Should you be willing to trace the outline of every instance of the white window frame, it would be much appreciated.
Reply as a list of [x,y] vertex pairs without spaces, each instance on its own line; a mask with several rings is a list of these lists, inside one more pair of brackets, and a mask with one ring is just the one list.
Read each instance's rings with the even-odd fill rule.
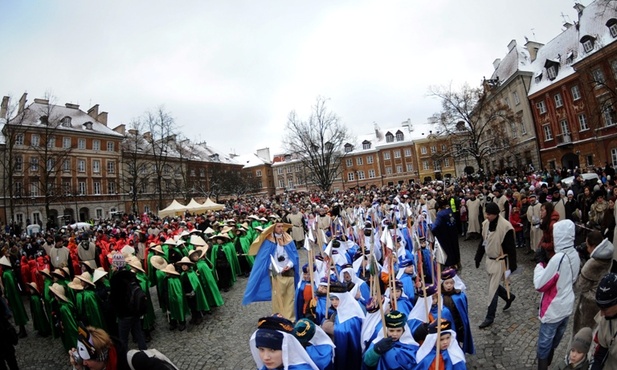
[[101,182],[99,181],[94,181],[93,184],[93,194],[96,195],[100,195],[101,193]]
[[107,151],[113,152],[114,150],[115,152],[115,146],[114,142],[110,141],[108,141],[107,144]]
[[558,93],[554,95],[555,107],[558,108],[559,108],[563,106],[563,101],[562,97],[560,93]]
[[611,35],[613,38],[617,38],[617,23],[613,23],[609,28],[609,31]]
[[115,161],[111,160],[107,160],[106,165],[107,170],[107,174],[115,174],[116,172],[116,170]]
[[388,166],[384,169],[386,169],[386,173],[387,175],[391,175],[392,173],[392,167],[390,166]]
[[589,128],[586,117],[584,113],[581,113],[577,115],[577,116],[579,124],[579,131],[585,131],[589,130]]
[[557,75],[557,70],[556,66],[553,65],[547,68],[547,77],[551,80],[555,79]]
[[604,73],[600,67],[599,67],[592,70],[592,78],[593,82],[597,84],[596,88],[597,87],[605,83],[606,79]]
[[78,159],[77,162],[77,171],[80,173],[85,173],[86,171],[86,160],[84,159]]
[[445,158],[444,161],[444,167],[450,167],[450,160],[449,158]]
[[372,155],[368,155],[366,158],[366,162],[367,164],[371,164],[375,162],[373,162],[373,157]]
[[397,165],[396,168],[396,173],[402,173],[403,171],[403,166],[401,165]]
[[583,47],[585,52],[588,53],[592,51],[594,47],[593,42],[589,39],[583,43]]
[[279,188],[285,188],[285,182],[284,178],[279,178]]
[[362,146],[363,144],[363,149],[366,150],[370,149],[371,147],[371,143],[369,142],[367,143],[363,143]]
[[390,152],[388,151],[386,151],[386,153],[385,151],[383,155],[384,159],[385,160],[390,160],[391,158]]
[[406,171],[409,172],[413,172],[413,165],[410,163],[406,163]]
[[107,190],[108,194],[115,194],[116,192],[116,185],[114,181],[108,181],[107,184]]
[[24,134],[20,133],[15,135],[15,145],[19,146],[23,146],[24,144]]
[[375,174],[375,170],[373,169],[369,169],[368,173],[368,177],[371,179],[376,177]]
[[39,170],[39,161],[38,157],[33,157],[35,156],[31,157],[30,158],[30,171],[33,172],[38,172]]
[[55,148],[56,144],[56,137],[53,135],[51,135],[47,137],[47,148],[51,148],[49,149]]
[[82,138],[79,138],[78,141],[78,149],[81,150],[85,150],[86,148],[86,140]]
[[365,179],[365,175],[364,171],[359,171],[357,172],[358,178],[358,180],[363,180]]
[[603,109],[603,117],[605,124],[606,127],[613,126],[617,123],[617,122],[613,121],[611,114],[614,108],[612,106],[608,106]]
[[100,160],[92,160],[92,172],[96,174],[99,174],[101,171],[101,165]]
[[15,160],[15,164],[14,168],[15,172],[22,172],[23,170],[23,156],[21,155],[15,155],[14,160]]
[[421,154],[427,154],[427,148],[424,146],[422,146],[421,149]]
[[281,167],[280,166],[277,170],[277,174],[282,175],[283,173],[283,168]]
[[401,154],[400,150],[395,150],[394,153],[394,158],[401,158]]
[[256,170],[256,177],[262,177],[262,171],[260,170]]
[[40,136],[37,134],[31,134],[31,146],[34,147],[39,147],[40,145]]
[[551,124],[545,124],[544,126],[543,124],[544,141],[549,141],[553,139],[552,132],[550,125]]
[[356,157],[356,164],[359,165],[363,165],[363,158],[359,156],[360,157]]
[[78,194],[81,195],[86,195],[87,193],[87,180],[84,179],[83,181],[79,181],[78,184]]
[[545,104],[544,100],[542,100],[536,103],[536,108],[537,108],[539,113],[541,114],[545,114],[547,112],[546,108],[546,104]]
[[38,182],[34,182],[30,184],[30,195],[31,197],[35,197],[39,196],[39,191]]
[[347,173],[348,181],[354,181],[355,179],[355,175],[353,171],[351,171]]
[[103,217],[103,209],[101,208],[96,208],[95,210],[95,214],[97,219],[102,219]]
[[92,150],[96,151],[100,151],[100,140],[93,140],[92,143]]
[[63,148],[66,149],[71,148],[71,137],[63,137]]
[[519,105],[520,103],[520,99],[517,91],[515,91],[512,93],[515,104],[515,105]]
[[408,148],[404,150],[404,156],[406,157],[410,157],[412,156],[411,151],[411,150],[412,149]]
[[352,167],[353,165],[353,159],[351,158],[347,158],[346,161],[346,167]]
[[560,125],[561,133],[564,135],[570,135],[570,131],[568,125],[568,123],[566,119],[564,119],[560,121]]
[[577,101],[577,100],[581,99],[580,89],[579,89],[578,85],[573,85],[575,86],[572,86],[571,90],[573,101]]
[[423,160],[423,170],[428,170],[430,169],[429,162],[428,160]]
[[430,147],[431,154],[436,154],[437,152],[437,147],[434,145]]

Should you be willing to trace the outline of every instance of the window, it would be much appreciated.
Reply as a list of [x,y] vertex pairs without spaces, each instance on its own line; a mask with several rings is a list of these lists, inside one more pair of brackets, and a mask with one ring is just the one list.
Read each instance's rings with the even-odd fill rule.
[[558,108],[563,106],[563,100],[560,93],[556,93],[558,94],[554,95],[555,106]]
[[587,166],[593,166],[594,162],[593,159],[593,155],[588,155],[587,154],[586,159]]
[[86,148],[86,141],[87,140],[79,138],[81,139],[78,139],[78,149],[83,150],[87,149]]
[[413,165],[411,163],[407,163],[406,166],[406,171],[409,172],[413,172]]
[[23,169],[23,157],[20,155],[16,155],[14,158],[15,162],[14,169],[16,172],[21,172]]
[[195,169],[193,168],[191,168],[190,171],[190,175],[191,177],[195,177],[196,173]]
[[585,52],[588,53],[592,51],[593,49],[593,42],[591,38],[587,38],[583,43],[583,47]]
[[24,220],[24,216],[23,213],[17,213],[15,214],[16,222],[19,224],[23,224]]
[[368,172],[369,179],[370,178],[375,178],[375,171],[374,169],[370,169]]
[[544,101],[543,100],[538,102],[537,101],[536,106],[537,108],[539,113],[542,114],[546,113],[546,105]]
[[107,187],[108,193],[109,194],[114,194],[116,193],[116,189],[115,182],[113,181],[108,181]]
[[611,148],[611,154],[612,162],[613,166],[617,166],[617,148],[613,148],[612,150]]
[[71,138],[69,137],[63,137],[63,148],[68,149],[66,148],[71,148]]
[[358,171],[357,176],[358,174],[358,179],[360,180],[364,180],[365,178],[365,176],[364,171]]
[[357,157],[356,160],[356,164],[359,165],[363,165],[363,158],[361,157]]
[[95,181],[93,184],[93,193],[96,195],[100,195],[101,193],[101,183],[99,181]]
[[547,75],[550,80],[554,80],[556,78],[557,74],[557,69],[554,65],[547,68]]
[[354,181],[355,179],[355,177],[354,172],[348,172],[348,181]]
[[421,154],[427,154],[427,148],[423,146],[422,148],[421,146]]
[[108,142],[107,143],[107,151],[114,152],[112,151],[116,151],[115,150],[114,142],[110,142],[112,141]]
[[285,183],[284,179],[280,178],[282,179],[279,179],[279,188],[283,188],[285,187]]
[[386,174],[390,175],[391,173],[392,175],[392,167],[386,167]]
[[40,143],[40,138],[38,134],[32,134],[31,137],[31,146],[34,147],[39,147]]
[[612,37],[615,38],[617,37],[617,22],[613,22],[609,27],[609,30]]
[[61,121],[61,125],[65,127],[71,127],[71,117],[65,116]]
[[349,144],[346,144],[344,147],[344,151],[347,153],[351,152],[353,150],[353,146]]
[[389,151],[385,151],[383,157],[384,155],[384,160],[390,160],[391,156],[390,157],[390,153]]
[[442,144],[441,147],[442,152],[446,152],[447,150],[447,146],[446,144]]
[[284,174],[283,173],[283,169],[284,168],[280,167],[277,169],[277,173],[280,175]]
[[407,157],[411,157],[411,149],[408,148],[404,150],[404,156]]
[[543,128],[545,140],[546,141],[552,140],[552,133],[551,129],[549,125],[544,125]]
[[63,191],[65,195],[69,194],[71,191],[71,183],[69,182],[63,182],[62,187]]
[[77,171],[81,173],[85,172],[86,170],[86,161],[83,159],[78,159],[77,164]]
[[70,172],[71,168],[71,163],[69,159],[64,159],[63,162],[62,167],[62,171],[65,172]]
[[589,129],[586,117],[584,113],[580,113],[578,116],[578,120],[580,129],[580,131],[584,131]]
[[78,184],[78,194],[81,195],[85,195],[87,192],[86,186],[86,182],[85,180],[83,181],[79,181]]
[[373,162],[373,157],[374,156],[370,155],[366,157],[366,160],[367,164],[372,164]]
[[111,174],[115,173],[115,161],[107,161],[107,171],[110,175]]
[[617,59],[615,59],[610,62],[612,71],[616,79],[617,77]]
[[100,173],[100,160],[93,160],[92,163],[92,169],[93,173],[97,173],[96,174]]
[[31,183],[30,186],[30,194],[33,198],[34,197],[39,195],[39,192],[38,183]]
[[444,161],[444,167],[450,167],[450,162],[449,158],[445,158]]
[[389,143],[390,143],[394,141],[394,135],[391,133],[389,131],[386,135],[386,142]]
[[601,68],[597,68],[593,70],[592,71],[592,79],[597,85],[601,85],[605,83],[605,79],[603,71],[602,72]]
[[100,140],[93,140],[92,143],[92,149],[95,151],[100,151]]
[[516,137],[517,135],[517,127],[515,122],[513,121],[511,121],[510,124],[511,131],[512,133],[512,137]]
[[560,122],[560,126],[562,134],[565,135],[569,135],[570,133],[567,120],[561,120]]
[[20,145],[18,146],[24,145],[24,135],[22,134],[16,134],[15,137],[15,145]]
[[401,165],[397,165],[396,168],[396,172],[398,173],[402,173],[403,171],[403,166]]
[[424,160],[423,163],[423,170],[429,170],[429,162],[428,160]]
[[580,90],[578,86],[579,85],[576,85],[572,87],[571,90],[573,101],[579,100],[581,97]]
[[431,154],[435,154],[437,151],[436,145],[435,147],[434,145],[430,147],[431,153]]
[[98,219],[102,219],[103,217],[103,209],[99,208],[98,207],[95,211],[96,218]]
[[608,106],[603,109],[603,115],[605,123],[606,126],[610,126],[614,125],[617,121],[615,114],[615,111],[612,106]]
[[39,169],[39,159],[36,157],[31,157],[30,160],[30,171],[33,172],[37,172]]
[[23,183],[20,181],[15,181],[15,195],[17,196],[21,196],[23,193]]
[[517,91],[514,91],[513,93],[513,97],[515,104],[515,105],[519,105],[520,103],[520,99]]
[[347,158],[349,159],[346,159],[346,166],[348,167],[352,167],[353,165],[353,160],[351,158]]
[[262,177],[262,171],[260,170],[256,170],[256,177]]
[[291,179],[288,179],[288,187],[289,189],[293,189],[294,186],[293,179],[289,178]]
[[41,217],[41,213],[39,212],[33,212],[33,223],[36,224],[42,225]]
[[47,164],[46,171],[49,172],[47,173],[54,172],[56,163],[55,162],[55,158],[48,158],[47,160]]
[[55,148],[56,146],[56,140],[55,136],[51,135],[47,137],[47,148]]
[[400,150],[395,150],[394,153],[394,158],[401,158],[401,154]]
[[364,141],[362,145],[363,145],[363,149],[370,149],[371,147],[371,143],[367,141]]
[[403,141],[404,139],[404,135],[401,131],[397,131],[396,136],[396,141]]

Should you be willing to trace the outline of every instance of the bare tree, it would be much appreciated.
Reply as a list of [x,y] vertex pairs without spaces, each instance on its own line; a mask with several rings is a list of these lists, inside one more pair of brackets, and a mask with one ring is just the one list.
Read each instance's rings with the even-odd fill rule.
[[341,174],[341,160],[344,155],[343,146],[352,139],[349,131],[340,121],[339,117],[326,107],[327,98],[318,97],[308,120],[301,120],[293,110],[289,115],[286,128],[288,133],[283,141],[285,150],[289,153],[296,153],[300,158],[302,164],[305,168],[308,181],[314,183],[323,190],[329,191],[336,178]]
[[428,94],[441,100],[442,110],[429,119],[447,134],[458,138],[459,142],[464,141],[467,145],[460,147],[465,153],[449,153],[453,155],[468,155],[474,159],[479,170],[484,169],[484,163],[489,155],[494,156],[506,153],[511,145],[511,139],[507,133],[506,125],[519,122],[519,118],[515,115],[505,102],[499,99],[491,99],[490,90],[495,81],[485,81],[485,88],[473,88],[466,84],[458,91],[453,90],[451,86],[447,87],[432,87]]
[[129,128],[125,133],[122,143],[122,153],[123,171],[122,180],[120,185],[123,193],[128,193],[132,204],[131,208],[133,213],[137,215],[138,209],[138,201],[142,194],[147,191],[148,187],[149,178],[152,171],[152,167],[146,156],[150,145],[143,136],[144,122],[137,119],[129,122]]

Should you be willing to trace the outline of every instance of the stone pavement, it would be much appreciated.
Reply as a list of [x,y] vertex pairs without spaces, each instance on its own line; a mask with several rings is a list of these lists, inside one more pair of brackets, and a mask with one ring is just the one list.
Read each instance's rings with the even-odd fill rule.
[[[477,326],[483,320],[488,302],[486,298],[487,280],[483,264],[476,270],[473,259],[478,241],[466,241],[460,240],[463,268],[461,275],[467,286],[473,334],[477,353],[467,357],[467,368],[472,369],[530,369],[536,367],[535,351],[539,325],[537,314],[539,295],[532,287],[534,262],[529,261],[530,255],[519,256],[519,270],[511,277],[511,287],[517,298],[508,312],[501,312],[504,302],[500,300],[495,324],[481,331]],[[242,307],[241,301],[246,282],[245,278],[241,278],[229,292],[223,294],[225,305],[214,310],[199,327],[188,326],[185,332],[169,331],[159,310],[158,325],[148,346],[164,353],[182,369],[256,369],[247,343],[256,326],[257,319],[270,313],[270,302],[264,302]],[[21,340],[16,348],[18,361],[21,370],[48,369],[69,369],[68,359],[59,340],[37,337],[30,324],[28,330],[29,336]],[[571,324],[555,356],[555,362],[565,355],[568,341],[571,335]],[[132,342],[132,349],[137,346]],[[305,252],[301,256],[306,259]]]

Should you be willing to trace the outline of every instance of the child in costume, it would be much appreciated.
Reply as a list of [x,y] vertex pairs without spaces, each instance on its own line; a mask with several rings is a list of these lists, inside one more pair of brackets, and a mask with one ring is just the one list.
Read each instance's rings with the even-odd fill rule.
[[456,270],[452,269],[447,269],[442,272],[442,294],[444,306],[448,308],[453,317],[453,328],[456,332],[459,344],[465,353],[474,354],[475,352],[470,324],[469,322],[468,303],[466,295],[463,291],[456,289],[454,277],[456,276]]
[[298,341],[302,344],[309,356],[320,370],[332,370],[334,365],[334,344],[328,335],[323,330],[323,329],[308,319],[300,319],[296,324],[294,328],[294,335]]
[[414,340],[407,325],[407,316],[399,311],[395,310],[385,315],[386,329],[386,337],[381,329],[379,333],[363,356],[364,364],[370,368],[375,368],[378,370],[388,370],[392,369],[401,370],[411,370],[415,369],[416,363],[415,355],[419,347],[418,343]]
[[[436,321],[429,325],[427,337],[420,347],[416,355],[416,359],[418,363],[417,370],[439,369],[458,370],[466,370],[465,356],[458,344],[455,331],[451,329],[451,323],[447,320],[442,319],[439,328],[439,338],[437,337],[438,333],[438,325]],[[437,361],[436,341],[440,341],[437,345],[439,348],[439,356]]]
[[208,304],[202,287],[199,278],[193,268],[194,263],[187,257],[183,257],[177,264],[180,265],[182,271],[181,274],[182,287],[189,307],[191,311],[191,324],[197,325],[201,324],[203,315],[206,311],[210,311],[210,308]]

